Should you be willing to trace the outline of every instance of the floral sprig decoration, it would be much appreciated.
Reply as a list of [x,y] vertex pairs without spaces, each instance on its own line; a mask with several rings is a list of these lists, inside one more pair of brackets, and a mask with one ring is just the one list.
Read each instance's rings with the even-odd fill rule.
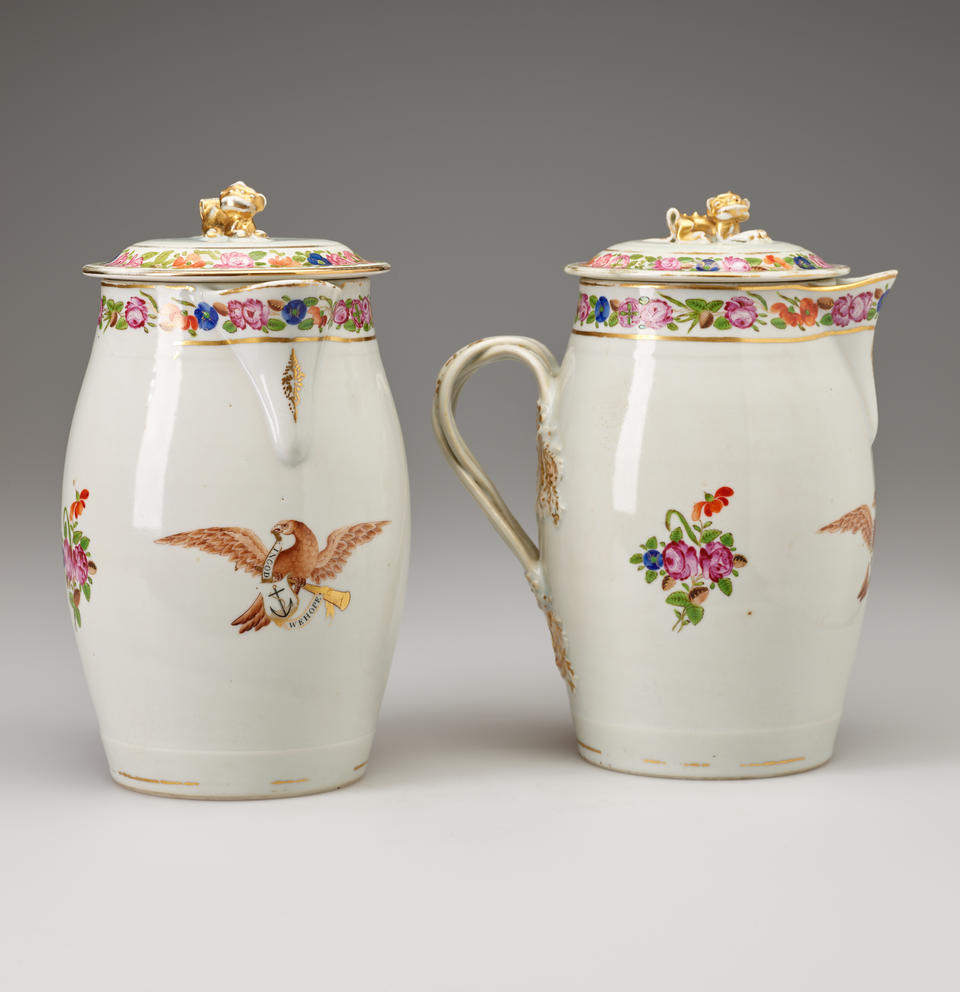
[[[704,617],[704,604],[713,589],[728,597],[733,593],[734,580],[748,562],[745,556],[737,552],[732,533],[713,525],[712,519],[729,505],[735,490],[728,486],[721,486],[714,492],[705,492],[702,500],[695,501],[690,514],[692,523],[678,509],[669,509],[665,516],[665,527],[669,531],[666,541],[652,535],[628,561],[644,574],[648,585],[660,579],[662,590],[668,593],[664,601],[674,609],[675,622],[672,629],[678,632],[688,625],[698,625]],[[678,522],[671,530],[671,522],[674,518]]]
[[140,329],[147,333],[156,326],[158,313],[157,301],[151,294],[141,290],[141,295],[135,295],[124,301],[101,296],[98,324],[98,329],[115,328],[119,330]]
[[63,538],[62,553],[68,600],[76,627],[81,628],[81,617],[79,608],[82,597],[90,601],[93,578],[98,569],[88,554],[91,539],[81,531],[77,523],[86,506],[90,494],[87,489],[75,490],[75,499],[63,509]]

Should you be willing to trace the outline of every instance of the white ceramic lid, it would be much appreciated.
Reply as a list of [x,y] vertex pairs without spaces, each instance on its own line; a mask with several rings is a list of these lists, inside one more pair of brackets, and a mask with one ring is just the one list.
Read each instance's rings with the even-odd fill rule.
[[204,234],[193,237],[146,240],[130,245],[109,262],[84,266],[83,272],[97,277],[148,278],[166,281],[212,281],[238,277],[270,278],[290,276],[315,276],[322,272],[325,277],[364,275],[389,269],[389,263],[366,260],[341,242],[317,238],[271,238],[256,226],[254,218],[266,204],[265,197],[238,180],[214,198],[200,200],[200,214]]
[[749,218],[750,201],[731,192],[707,200],[707,213],[683,214],[674,207],[667,211],[668,237],[631,240],[613,245],[584,262],[568,265],[564,271],[578,276],[621,281],[633,273],[651,275],[658,282],[712,283],[789,282],[829,279],[849,274],[849,266],[827,263],[818,254],[795,244],[770,238],[765,231],[741,229]]

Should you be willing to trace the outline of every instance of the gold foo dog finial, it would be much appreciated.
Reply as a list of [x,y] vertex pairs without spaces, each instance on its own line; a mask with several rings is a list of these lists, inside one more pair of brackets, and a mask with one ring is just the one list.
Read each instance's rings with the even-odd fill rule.
[[256,228],[253,219],[256,214],[263,210],[266,204],[266,197],[248,186],[242,181],[238,180],[221,192],[218,198],[206,198],[199,201],[203,232],[208,237],[234,237],[241,238],[251,236],[266,237],[265,232]]
[[758,230],[750,231],[740,235],[740,224],[749,219],[750,200],[729,191],[706,200],[706,216],[698,213],[684,214],[673,206],[667,211],[666,218],[672,241],[707,241],[728,240],[737,236],[739,240],[758,240],[767,238],[766,232]]

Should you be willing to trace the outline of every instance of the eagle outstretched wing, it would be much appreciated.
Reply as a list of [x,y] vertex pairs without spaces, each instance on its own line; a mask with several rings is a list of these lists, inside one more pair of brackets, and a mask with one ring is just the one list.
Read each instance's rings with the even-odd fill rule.
[[331,532],[328,537],[326,546],[318,555],[310,577],[313,582],[321,582],[334,578],[342,569],[355,548],[371,540],[380,533],[390,521],[376,521],[341,527]]
[[834,521],[820,528],[819,533],[833,533],[842,532],[859,533],[868,549],[872,551],[874,538],[874,523],[871,508],[864,504],[850,511]]
[[228,558],[234,563],[235,571],[241,569],[260,577],[268,550],[253,531],[238,527],[210,527],[166,536],[156,539],[155,543],[197,548],[208,553]]
[[231,626],[240,626],[239,634],[245,633],[251,630],[258,630],[268,625],[270,621],[266,613],[264,601],[262,595],[258,594],[255,600],[247,610],[231,622]]

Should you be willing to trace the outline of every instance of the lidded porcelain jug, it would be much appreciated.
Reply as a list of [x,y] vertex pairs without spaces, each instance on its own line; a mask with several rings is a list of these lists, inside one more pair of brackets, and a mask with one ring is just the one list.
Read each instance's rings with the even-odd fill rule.
[[[877,425],[872,363],[874,325],[896,271],[849,279],[849,269],[760,230],[740,230],[749,217],[749,201],[730,192],[708,199],[705,214],[667,211],[668,236],[621,243],[565,270],[580,279],[572,332],[561,366],[541,343],[526,337],[488,337],[458,351],[440,371],[434,406],[434,428],[451,465],[519,560],[547,618],[558,669],[567,684],[580,756],[606,768],[640,774],[697,778],[767,777],[814,768],[831,756],[867,597],[876,513],[871,448]],[[463,440],[454,420],[456,400],[468,376],[487,363],[510,358],[526,362],[539,382],[537,544],[524,532]]]
[[73,422],[65,463],[62,529],[67,598],[112,777],[128,788],[171,796],[215,798],[279,797],[329,790],[354,781],[365,772],[394,645],[406,580],[409,539],[409,494],[402,435],[376,343],[368,277],[390,266],[366,260],[337,241],[269,237],[255,224],[266,198],[239,181],[200,205],[202,236],[139,242],[104,264],[84,267],[102,286],[93,347]]

